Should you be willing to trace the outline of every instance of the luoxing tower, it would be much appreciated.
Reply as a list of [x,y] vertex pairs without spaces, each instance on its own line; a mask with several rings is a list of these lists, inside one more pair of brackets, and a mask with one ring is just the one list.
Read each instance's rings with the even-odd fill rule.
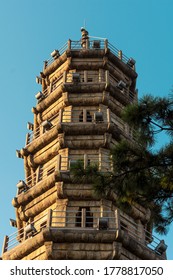
[[120,118],[120,113],[126,105],[137,101],[135,60],[125,56],[105,39],[91,39],[87,31],[82,27],[82,38],[78,41],[69,40],[62,48],[51,53],[51,59],[44,62],[43,72],[36,78],[42,89],[36,94],[37,104],[32,109],[34,117],[33,123],[28,123],[29,132],[26,137],[25,147],[17,151],[17,155],[24,160],[25,179],[17,182],[17,194],[12,203],[16,210],[16,220],[11,220],[11,224],[17,228],[15,233],[10,236],[5,236],[2,255],[2,259],[17,259],[21,260],[32,259],[147,259],[165,259],[166,244],[152,236],[152,232],[147,225],[150,218],[150,212],[139,205],[134,206],[131,213],[125,213],[116,208],[116,198],[113,193],[109,200],[96,198],[91,184],[71,182],[70,167],[78,160],[82,160],[84,167],[96,163],[100,171],[104,172],[112,168],[110,150],[120,139],[125,138],[133,142],[131,130]]

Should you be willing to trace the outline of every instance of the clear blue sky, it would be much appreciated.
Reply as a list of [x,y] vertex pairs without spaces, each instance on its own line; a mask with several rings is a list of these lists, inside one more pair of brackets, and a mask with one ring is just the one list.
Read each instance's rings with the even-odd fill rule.
[[[27,132],[26,125],[28,121],[33,121],[33,116],[30,109],[36,104],[35,95],[40,88],[35,82],[35,77],[42,71],[43,61],[47,59],[52,51],[65,43],[69,38],[75,40],[80,39],[80,28],[86,21],[86,27],[91,35],[107,38],[113,45],[122,50],[127,56],[135,58],[137,67],[138,77],[137,87],[139,90],[139,97],[146,93],[151,93],[156,96],[166,96],[170,93],[173,82],[173,76],[172,72],[173,62],[173,22],[172,18],[173,8],[173,0],[167,0],[68,0],[64,1],[54,0],[0,0],[0,78],[1,84],[0,88],[1,102],[0,118],[1,122],[0,153],[1,157],[0,168],[0,176],[1,180],[0,193],[0,247],[2,243],[4,235],[12,233],[16,229],[9,226],[9,218],[15,218],[15,212],[11,204],[11,200],[16,194],[16,184],[18,180],[24,178],[23,163],[23,159],[16,159],[15,150],[24,147],[25,140],[25,136]],[[168,248],[168,259],[173,259],[173,225],[165,238]]]

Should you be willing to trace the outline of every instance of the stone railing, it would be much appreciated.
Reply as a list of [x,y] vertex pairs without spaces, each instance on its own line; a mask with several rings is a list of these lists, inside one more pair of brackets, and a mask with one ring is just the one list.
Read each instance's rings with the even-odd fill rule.
[[40,233],[45,228],[64,230],[68,231],[69,230],[75,229],[75,231],[80,230],[90,230],[96,231],[100,230],[103,233],[107,231],[115,231],[115,236],[118,236],[118,232],[122,231],[129,236],[138,243],[148,249],[154,251],[161,256],[163,248],[164,253],[167,247],[163,240],[159,240],[156,236],[153,235],[142,227],[137,223],[135,221],[131,221],[128,216],[123,214],[120,210],[111,211],[101,210],[94,210],[87,207],[82,208],[74,210],[65,210],[67,211],[55,210],[49,209],[47,213],[39,219],[27,224],[24,228],[19,229],[14,233],[8,236],[5,236],[2,250],[2,254],[20,244],[26,240],[31,238]]
[[[87,39],[89,40],[86,40],[86,48],[92,50],[104,50],[102,49],[108,50],[108,48],[113,55],[114,55],[127,65],[132,69],[135,70],[134,65],[135,65],[135,61],[131,58],[129,58],[125,55],[123,54],[121,50],[117,49],[115,46],[110,43],[109,43],[107,39],[99,39],[95,40],[91,39]],[[68,40],[64,45],[57,50],[53,51],[51,54],[51,58],[47,59],[49,60],[44,61],[44,69],[48,67],[49,65],[53,63],[55,59],[56,59],[60,56],[67,50],[75,51],[77,50],[78,51],[83,49],[81,42],[81,40],[76,41]]]

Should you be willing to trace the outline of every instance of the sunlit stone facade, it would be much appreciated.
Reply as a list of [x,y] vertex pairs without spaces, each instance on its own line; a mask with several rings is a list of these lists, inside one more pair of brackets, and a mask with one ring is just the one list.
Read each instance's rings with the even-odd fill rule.
[[11,221],[13,225],[17,227],[13,235],[5,237],[3,246],[2,259],[34,260],[39,259],[122,259],[166,259],[164,244],[152,236],[152,230],[147,225],[150,218],[150,212],[139,205],[134,206],[131,213],[125,213],[119,210],[116,205],[117,198],[115,194],[110,195],[109,199],[100,199],[95,195],[92,185],[80,182],[76,183],[71,181],[70,168],[77,160],[81,160],[85,166],[96,164],[102,173],[112,169],[110,150],[123,138],[133,142],[131,129],[121,119],[121,112],[126,105],[137,101],[135,61],[131,58],[129,59],[106,40],[92,39],[83,27],[81,41],[68,41],[62,48],[51,53],[51,59],[44,62],[43,70],[36,79],[42,90],[36,94],[37,104],[32,108],[33,116],[33,123],[28,123],[29,132],[26,136],[26,142],[24,148],[17,150],[17,155],[24,160],[25,179],[18,182],[17,187],[17,193],[12,202],[16,212],[16,221]]

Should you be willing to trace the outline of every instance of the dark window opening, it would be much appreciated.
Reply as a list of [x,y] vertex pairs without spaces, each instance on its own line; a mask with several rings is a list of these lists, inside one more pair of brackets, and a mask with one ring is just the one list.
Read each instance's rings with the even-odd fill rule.
[[79,209],[76,215],[76,227],[93,227],[93,215],[90,211],[90,207],[79,207]]
[[92,117],[89,111],[87,111],[87,115],[86,118],[87,122],[92,122]]
[[79,116],[79,122],[83,122],[83,112],[82,110]]
[[[86,121],[88,122],[92,122],[92,117],[89,111],[87,111],[86,114]],[[79,115],[79,122],[83,122],[85,118],[84,119],[83,111],[81,111],[81,113]]]

